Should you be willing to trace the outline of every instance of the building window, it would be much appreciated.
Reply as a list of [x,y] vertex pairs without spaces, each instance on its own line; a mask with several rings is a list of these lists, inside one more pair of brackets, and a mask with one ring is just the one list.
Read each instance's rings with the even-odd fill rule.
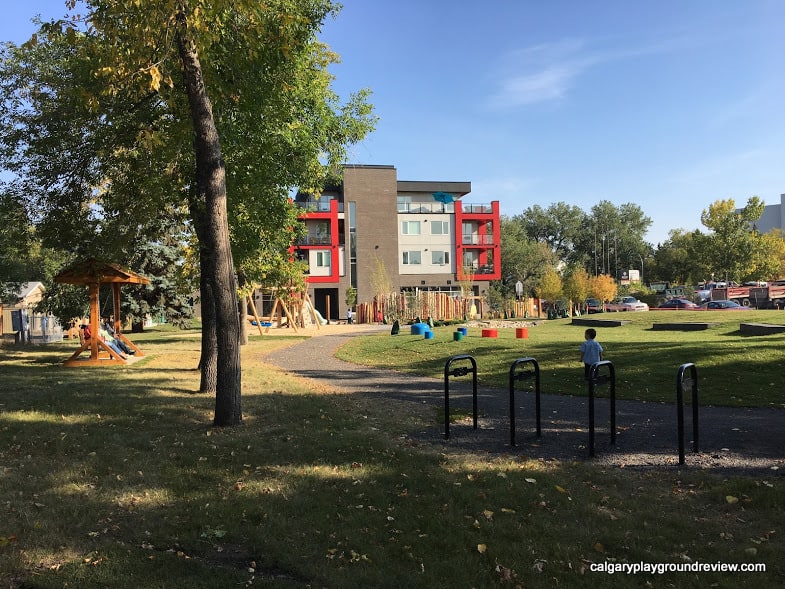
[[476,271],[479,267],[479,253],[472,251],[463,251],[463,268],[466,270]]
[[403,251],[403,265],[421,265],[421,251]]
[[402,221],[401,226],[401,231],[402,235],[420,235],[421,231],[420,225],[420,221]]
[[319,267],[329,268],[331,265],[331,255],[329,251],[317,251],[316,254],[316,266]]
[[434,221],[430,223],[431,235],[449,235],[449,221]]
[[450,263],[450,256],[449,252],[441,251],[431,251],[432,263],[434,265],[445,265]]

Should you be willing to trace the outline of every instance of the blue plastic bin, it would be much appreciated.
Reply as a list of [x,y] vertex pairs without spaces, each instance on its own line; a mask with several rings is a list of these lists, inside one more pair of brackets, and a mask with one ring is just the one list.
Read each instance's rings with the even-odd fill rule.
[[430,329],[426,323],[416,323],[411,325],[411,335],[422,335]]

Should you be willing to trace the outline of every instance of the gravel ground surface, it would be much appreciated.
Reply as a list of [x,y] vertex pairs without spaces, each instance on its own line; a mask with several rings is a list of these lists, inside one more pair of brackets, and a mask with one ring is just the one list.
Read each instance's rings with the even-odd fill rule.
[[[697,470],[706,469],[729,475],[764,474],[769,477],[785,475],[785,409],[701,407],[699,418],[699,452],[693,452],[692,407],[685,406],[685,465],[679,466],[676,404],[616,401],[616,444],[610,445],[610,404],[607,398],[597,398],[595,405],[595,457],[589,457],[588,398],[543,394],[541,398],[541,437],[536,437],[535,398],[534,392],[520,391],[516,393],[516,446],[511,446],[509,391],[485,388],[480,381],[478,385],[478,428],[474,431],[471,417],[464,422],[451,423],[447,440],[443,420],[426,429],[406,432],[413,442],[432,445],[445,452],[475,452],[562,461],[587,461],[611,467],[628,468],[681,468]],[[334,358],[335,351],[352,336],[389,331],[389,326],[363,325],[332,325],[306,331],[310,338],[269,354],[264,360],[293,374],[319,381],[338,390],[366,395],[380,395],[402,402],[430,406],[427,411],[440,415],[444,407],[444,381],[348,363]],[[471,377],[450,379],[450,409],[464,409],[471,416],[472,404]],[[598,395],[607,396],[608,386],[596,388]]]

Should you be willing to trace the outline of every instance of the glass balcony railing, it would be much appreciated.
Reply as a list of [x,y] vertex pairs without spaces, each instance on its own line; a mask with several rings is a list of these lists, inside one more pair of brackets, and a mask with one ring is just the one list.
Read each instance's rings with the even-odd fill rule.
[[442,203],[438,202],[430,203],[420,203],[414,202],[408,203],[401,203],[399,202],[397,206],[398,208],[398,213],[410,214],[437,213],[454,213],[455,209],[454,203]]
[[495,268],[493,264],[485,264],[478,267],[477,274],[493,274],[495,270]]
[[474,275],[494,274],[495,270],[494,264],[485,264],[481,265],[477,264],[472,264],[465,267],[467,271]]
[[490,234],[477,234],[465,235],[465,233],[462,237],[462,245],[494,245],[494,236]]
[[308,235],[310,236],[305,236],[295,241],[295,245],[329,245],[332,243],[330,235],[322,236],[312,236]]
[[462,204],[462,213],[478,213],[489,214],[493,212],[492,205],[488,204]]
[[[331,200],[319,199],[309,199],[311,200],[299,201],[295,201],[294,204],[299,208],[306,209],[311,212],[330,212],[330,204]],[[344,212],[344,203],[339,201],[338,204],[338,212]]]

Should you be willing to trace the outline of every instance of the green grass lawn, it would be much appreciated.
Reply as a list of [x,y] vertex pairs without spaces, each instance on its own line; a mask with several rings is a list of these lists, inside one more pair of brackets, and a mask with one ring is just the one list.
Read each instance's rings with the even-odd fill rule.
[[[0,587],[34,588],[421,587],[772,587],[785,585],[783,476],[731,478],[676,468],[651,471],[600,468],[587,463],[543,462],[460,453],[415,444],[405,435],[421,418],[405,403],[333,393],[328,387],[291,376],[264,363],[264,353],[298,339],[257,335],[243,351],[243,427],[212,429],[213,398],[191,394],[198,386],[198,333],[159,329],[134,338],[148,356],[125,368],[62,368],[73,344],[0,350]],[[549,376],[578,372],[577,347],[583,330],[555,321],[531,329],[527,343],[504,338],[492,343],[470,336],[462,350],[438,334],[441,351],[476,352],[485,366],[496,353],[500,369],[519,352],[540,356]],[[442,362],[425,342],[401,335],[352,341],[353,350],[374,350],[389,366],[402,366],[404,355],[437,372]],[[767,572],[747,573],[690,572],[628,575],[591,572],[592,565],[639,563],[760,563]],[[638,363],[644,374],[653,356],[630,350],[645,341],[653,314],[633,318],[643,324],[599,332],[610,359]],[[729,323],[701,335],[707,341],[717,338],[737,351],[748,341],[778,359],[777,338],[740,338]],[[662,351],[657,360],[675,360]]]
[[[614,363],[618,398],[654,401],[675,401],[676,375],[680,366],[686,363],[694,363],[698,371],[700,404],[708,405],[745,406],[785,406],[785,398],[782,394],[785,359],[785,334],[761,336],[742,336],[739,332],[740,322],[785,324],[785,311],[711,312],[653,311],[640,313],[610,313],[591,315],[586,318],[630,321],[621,327],[599,327],[597,339],[605,350],[603,358]],[[453,342],[454,327],[434,328],[434,339],[411,336],[406,326],[396,338],[388,335],[354,340],[340,350],[341,358],[359,363],[418,373],[438,378],[442,377],[446,359],[455,354],[471,354],[477,360],[479,381],[485,386],[507,387],[510,364],[519,357],[534,357],[540,366],[543,392],[576,395],[586,395],[586,387],[582,380],[579,346],[583,341],[585,327],[572,325],[570,319],[543,320],[528,329],[529,339],[516,339],[514,329],[498,329],[498,339],[481,337],[481,328],[469,328],[467,338]],[[708,322],[714,325],[706,331],[653,331],[652,324],[666,322]]]

